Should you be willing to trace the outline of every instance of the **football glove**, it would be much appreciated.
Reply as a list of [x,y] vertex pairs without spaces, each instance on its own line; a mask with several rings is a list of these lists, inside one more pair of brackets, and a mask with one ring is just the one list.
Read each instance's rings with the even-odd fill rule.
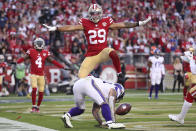
[[57,29],[57,27],[55,26],[49,26],[45,24],[42,25],[48,29],[48,31],[56,31]]
[[151,17],[148,17],[147,19],[143,21],[139,21],[139,26],[142,26],[149,22],[151,19]]

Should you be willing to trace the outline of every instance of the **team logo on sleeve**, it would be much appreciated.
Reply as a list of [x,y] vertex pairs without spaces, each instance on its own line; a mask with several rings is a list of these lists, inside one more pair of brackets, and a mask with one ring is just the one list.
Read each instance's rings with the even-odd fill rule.
[[108,23],[104,22],[102,24],[104,27],[108,25],[106,24]]

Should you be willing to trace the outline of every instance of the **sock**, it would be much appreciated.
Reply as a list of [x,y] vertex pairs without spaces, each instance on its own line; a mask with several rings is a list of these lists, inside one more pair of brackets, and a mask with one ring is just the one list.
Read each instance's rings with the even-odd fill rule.
[[33,88],[32,91],[32,105],[36,105],[36,94],[37,88]]
[[157,83],[155,86],[155,98],[158,98],[159,86]]
[[153,85],[151,85],[150,90],[149,97],[152,97],[152,92],[155,86]]
[[109,54],[109,55],[112,60],[114,66],[118,74],[119,73],[121,72],[121,70],[120,60],[116,52],[115,51],[111,51]]
[[185,100],[181,110],[181,112],[178,117],[180,119],[184,119],[188,111],[192,105],[193,104]]
[[43,99],[44,92],[39,92],[39,94],[37,106],[39,107],[40,106]]
[[81,109],[77,107],[72,107],[74,108],[70,109],[71,110],[67,113],[69,113],[71,117],[79,115],[83,113],[84,111],[84,109]]
[[2,89],[2,85],[0,85],[0,93]]
[[108,104],[103,104],[101,107],[102,111],[102,115],[107,123],[111,123],[112,121],[111,112],[110,108]]
[[187,94],[187,91],[188,87],[186,85],[183,90],[183,94],[185,98]]

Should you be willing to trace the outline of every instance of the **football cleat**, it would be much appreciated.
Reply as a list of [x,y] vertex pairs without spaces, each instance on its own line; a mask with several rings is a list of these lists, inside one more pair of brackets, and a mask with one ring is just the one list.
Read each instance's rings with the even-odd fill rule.
[[35,108],[37,107],[32,107],[31,112],[31,113],[35,113],[37,109]]
[[73,124],[72,126],[70,119],[70,117],[67,113],[63,115],[61,119],[63,122],[65,127],[69,128],[73,128]]
[[170,120],[175,121],[181,124],[184,124],[184,119],[179,119],[178,115],[169,114],[168,116]]
[[34,112],[39,113],[40,113],[40,111],[38,107],[36,107],[36,111]]
[[110,129],[120,129],[125,128],[125,125],[121,123],[109,123],[111,124],[107,124],[109,130]]

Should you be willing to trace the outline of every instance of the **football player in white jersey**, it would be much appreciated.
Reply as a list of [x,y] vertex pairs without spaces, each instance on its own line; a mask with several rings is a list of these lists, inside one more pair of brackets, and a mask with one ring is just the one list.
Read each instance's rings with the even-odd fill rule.
[[153,56],[150,56],[148,60],[149,69],[149,73],[151,84],[149,95],[149,99],[153,98],[152,97],[152,92],[155,87],[155,99],[158,99],[158,93],[162,77],[165,75],[165,69],[163,64],[164,60],[165,59],[161,56],[160,55],[160,50],[157,48],[155,48],[153,52]]
[[190,79],[191,85],[190,89],[186,95],[186,98],[184,99],[184,103],[181,110],[180,114],[175,115],[173,114],[169,114],[168,117],[173,121],[175,121],[181,124],[184,124],[184,120],[187,113],[190,108],[191,107],[194,100],[196,101],[196,56],[193,57],[193,53],[192,55],[188,55],[188,57],[186,57],[190,60],[188,60],[190,65],[191,75],[187,76],[191,78],[188,79]]
[[99,119],[97,107],[101,108],[103,118],[104,118],[109,129],[116,128],[125,128],[124,124],[120,123],[115,123],[115,115],[114,117],[115,110],[114,106],[116,101],[120,100],[124,95],[124,87],[118,83],[114,84],[105,82],[98,78],[96,78],[92,76],[87,76],[87,77],[79,79],[73,86],[74,100],[76,104],[76,107],[71,108],[68,113],[64,114],[62,117],[65,127],[72,128],[73,128],[73,126],[70,120],[72,116],[77,116],[83,113],[85,109],[85,96],[92,98],[94,102],[93,111],[92,111],[95,118],[99,123],[101,126],[103,122]]

